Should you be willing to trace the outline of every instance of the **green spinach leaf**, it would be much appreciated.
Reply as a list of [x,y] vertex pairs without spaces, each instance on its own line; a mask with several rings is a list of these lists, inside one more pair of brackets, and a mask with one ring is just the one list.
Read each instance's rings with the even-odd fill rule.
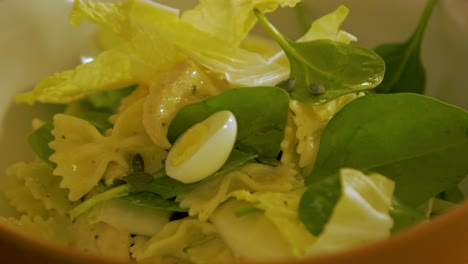
[[54,136],[51,133],[54,127],[52,122],[47,122],[40,127],[34,131],[29,135],[27,140],[29,145],[35,154],[44,162],[48,164],[55,169],[56,164],[50,161],[49,158],[54,152],[49,146],[49,143],[54,140]]
[[295,42],[288,39],[284,36],[274,27],[269,22],[263,14],[255,9],[255,14],[264,27],[283,49],[290,63],[290,79],[294,81],[291,93],[291,97],[300,101],[316,104],[321,104],[327,102],[345,94],[357,92],[374,88],[382,81],[385,70],[385,64],[381,57],[373,51],[366,48],[325,39],[305,42]]
[[336,204],[341,196],[341,185],[338,173],[337,173],[322,180],[309,185],[301,198],[298,209],[298,215],[300,219],[311,233],[317,236],[321,233],[332,214]]
[[[329,220],[342,193],[340,180],[338,174],[334,174],[319,181],[309,185],[301,198],[298,209],[298,215],[300,219],[311,233],[317,236],[322,232]],[[394,222],[391,232],[396,233],[406,229],[427,219],[426,215],[421,211],[402,203],[398,198],[393,197],[389,213]]]
[[460,188],[459,186],[456,186],[452,188],[444,191],[436,196],[438,197],[436,198],[447,201],[455,203],[459,203],[464,201],[465,200],[465,196],[463,192]]
[[295,15],[297,19],[297,24],[298,24],[302,34],[305,34],[308,30],[310,26],[311,22],[309,20],[307,15],[308,13],[308,11],[305,5],[301,2],[298,2],[294,8],[295,12]]
[[70,210],[68,214],[72,221],[74,219],[88,210],[102,202],[112,199],[122,197],[128,195],[133,189],[130,184],[124,184],[105,190],[102,192],[93,196]]
[[178,202],[171,200],[165,199],[158,195],[154,193],[148,192],[137,192],[135,193],[131,193],[128,195],[120,197],[119,199],[124,200],[136,205],[154,208],[157,209],[164,209],[169,211],[178,212],[186,212],[189,210],[180,207]]
[[280,144],[283,138],[289,109],[289,96],[283,89],[276,87],[247,87],[228,90],[216,96],[186,106],[181,109],[174,118],[171,123],[168,130],[168,140],[172,143],[185,131],[195,124],[202,121],[216,112],[223,110],[230,110],[237,119],[238,129],[235,147],[241,151],[247,153],[257,154],[269,158],[276,158],[280,150]]
[[255,206],[254,204],[249,204],[240,207],[234,211],[234,215],[237,217],[242,217],[253,213],[264,212],[264,210]]
[[88,111],[84,112],[81,112],[76,114],[75,116],[88,121],[89,122],[94,126],[95,126],[98,131],[102,134],[103,133],[110,128],[112,128],[112,125],[109,120],[111,114],[106,112],[92,111]]
[[147,184],[151,184],[153,181],[153,176],[150,174],[146,172],[142,171],[137,171],[139,172],[134,172],[124,178],[125,182],[126,182],[134,186],[146,186]]
[[121,88],[116,90],[102,91],[94,93],[83,99],[86,103],[90,104],[91,108],[102,111],[106,111],[112,113],[116,112],[119,106],[122,99],[132,93],[139,85],[135,84],[130,86]]
[[251,160],[255,159],[259,155],[248,153],[243,152],[237,149],[233,149],[227,161],[226,162],[213,176],[217,176],[223,174],[224,174],[234,169]]
[[392,200],[390,211],[390,215],[394,222],[391,232],[394,234],[405,230],[410,227],[422,222],[428,219],[425,214],[425,213],[413,207],[407,205],[398,200],[395,196]]
[[194,183],[186,184],[171,178],[165,174],[164,169],[158,172],[158,174],[163,176],[156,178],[149,184],[142,186],[138,186],[138,191],[145,191],[154,193],[159,195],[165,199],[169,199],[174,197],[182,193],[188,192],[194,189],[199,184],[198,182]]
[[72,220],[97,205],[101,203],[112,199],[119,198],[138,205],[151,207],[156,208],[169,210],[179,212],[184,212],[187,210],[180,208],[178,203],[173,200],[166,199],[155,193],[149,192],[143,190],[139,187],[135,187],[127,183],[106,190],[86,200],[80,204],[69,211],[69,215]]
[[398,93],[403,92],[424,93],[426,79],[424,67],[421,60],[421,46],[425,30],[434,7],[438,0],[428,0],[416,30],[408,40],[402,43],[391,43],[380,45],[374,51],[384,59],[386,66],[386,72],[382,83],[377,86],[375,91],[379,93]]
[[443,199],[435,198],[432,200],[430,216],[433,217],[437,217],[438,215],[442,215],[447,213],[457,208],[460,204],[460,202],[456,202],[450,201]]
[[395,194],[402,202],[410,206],[416,207],[430,198],[457,185],[468,173],[468,113],[462,109],[422,95],[407,93],[398,94],[373,94],[361,97],[344,106],[330,121],[324,130],[321,139],[316,163],[311,173],[306,180],[307,185],[337,173],[340,168],[349,167],[364,171],[375,171],[395,181],[396,185]]

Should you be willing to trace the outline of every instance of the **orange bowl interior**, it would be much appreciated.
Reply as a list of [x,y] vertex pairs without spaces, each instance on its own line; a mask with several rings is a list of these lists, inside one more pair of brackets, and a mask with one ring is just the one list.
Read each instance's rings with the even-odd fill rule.
[[[371,244],[367,246],[333,254],[298,260],[289,260],[265,263],[268,264],[283,264],[287,263],[306,264],[369,264],[438,263],[464,264],[468,262],[468,201],[456,208],[456,209],[429,222],[422,224],[388,239]],[[59,247],[34,240],[13,230],[0,225],[0,259],[2,263],[20,263],[53,264],[57,263],[82,264],[122,264],[129,263],[91,255],[67,248]],[[255,262],[241,261],[243,263],[253,263]]]

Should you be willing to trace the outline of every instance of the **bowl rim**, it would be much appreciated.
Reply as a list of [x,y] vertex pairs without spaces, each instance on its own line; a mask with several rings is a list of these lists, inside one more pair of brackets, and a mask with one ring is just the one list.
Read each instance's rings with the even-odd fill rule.
[[[420,224],[410,229],[386,239],[371,243],[365,246],[348,250],[296,260],[281,260],[267,263],[270,264],[279,263],[310,264],[360,264],[371,263],[379,258],[378,264],[386,264],[419,263],[424,255],[434,263],[468,263],[468,201],[465,201],[462,205],[443,215],[437,217],[429,222]],[[0,259],[2,263],[61,263],[118,264],[128,264],[132,262],[113,259],[84,253],[78,250],[52,244],[36,239],[10,227],[0,224]],[[446,244],[459,245],[455,248],[449,248],[442,246]],[[242,260],[242,263],[256,263],[251,261]],[[26,261],[18,261],[19,257]],[[451,232],[446,231],[448,226]]]
[[[374,242],[368,245],[348,250],[341,251],[334,253],[291,260],[281,260],[270,262],[258,262],[246,260],[240,260],[241,263],[283,264],[287,263],[300,264],[358,264],[374,263],[378,258],[379,264],[412,263],[419,263],[425,257],[433,263],[468,263],[468,225],[466,221],[468,217],[468,201],[465,202],[443,215],[437,216],[432,220],[418,225],[389,238]],[[24,233],[0,223],[0,260],[10,260],[5,263],[46,263],[50,264],[57,263],[84,264],[128,264],[132,262],[84,253],[78,250],[38,240]],[[451,232],[447,232],[446,228],[450,227]],[[452,247],[443,247],[443,245],[451,245]]]

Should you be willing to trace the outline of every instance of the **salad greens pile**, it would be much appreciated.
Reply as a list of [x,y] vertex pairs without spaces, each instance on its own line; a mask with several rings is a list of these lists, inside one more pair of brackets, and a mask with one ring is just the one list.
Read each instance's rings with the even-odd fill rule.
[[[126,0],[118,2],[74,1],[69,21],[77,26],[85,18],[103,27],[100,37],[108,38],[103,51],[90,62],[45,78],[33,90],[16,96],[18,103],[53,103],[68,104],[67,110],[39,126],[28,136],[28,142],[40,162],[13,164],[8,173],[17,191],[5,191],[7,198],[24,216],[20,219],[0,219],[4,222],[24,227],[34,234],[43,225],[72,226],[64,244],[105,255],[112,255],[106,248],[112,248],[112,238],[119,237],[129,257],[139,260],[180,259],[195,263],[210,260],[232,260],[239,256],[249,259],[265,260],[308,256],[363,245],[409,228],[453,207],[465,199],[457,186],[468,174],[468,112],[463,109],[424,95],[425,75],[420,53],[425,29],[437,1],[429,0],[413,35],[404,43],[384,44],[373,50],[352,44],[357,38],[339,28],[349,12],[344,6],[314,21],[303,36],[295,41],[280,33],[264,15],[280,7],[300,5],[299,0],[230,1],[206,0],[180,15],[178,10],[147,0]],[[166,175],[163,162],[170,147],[148,135],[150,127],[160,124],[171,147],[185,131],[220,110],[230,110],[236,118],[238,126],[235,143],[228,160],[215,173],[198,182],[185,184]],[[281,49],[271,56],[248,49],[249,33],[257,20]],[[161,106],[174,105],[169,124],[157,122],[154,112],[163,113]],[[191,73],[167,81],[167,72],[182,71]],[[43,174],[44,181],[40,188],[27,182],[42,180],[33,178]],[[202,69],[208,77],[200,82],[193,79]],[[56,202],[40,190],[54,190]],[[266,48],[277,47],[267,42],[257,42]],[[201,68],[184,65],[184,61],[192,61]],[[249,242],[244,242],[246,235],[255,237]],[[55,233],[45,236],[56,240]],[[92,242],[85,234],[95,237]]]

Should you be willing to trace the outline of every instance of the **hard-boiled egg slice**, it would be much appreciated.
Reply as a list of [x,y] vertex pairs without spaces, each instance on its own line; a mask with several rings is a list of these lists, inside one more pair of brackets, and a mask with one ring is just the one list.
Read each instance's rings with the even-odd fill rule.
[[237,122],[233,113],[227,110],[223,110],[215,113],[201,122],[194,125],[180,136],[169,151],[168,155],[165,162],[166,174],[170,177],[184,183],[191,183],[199,181],[209,176],[214,173],[224,165],[230,154],[235,143],[237,132]]

